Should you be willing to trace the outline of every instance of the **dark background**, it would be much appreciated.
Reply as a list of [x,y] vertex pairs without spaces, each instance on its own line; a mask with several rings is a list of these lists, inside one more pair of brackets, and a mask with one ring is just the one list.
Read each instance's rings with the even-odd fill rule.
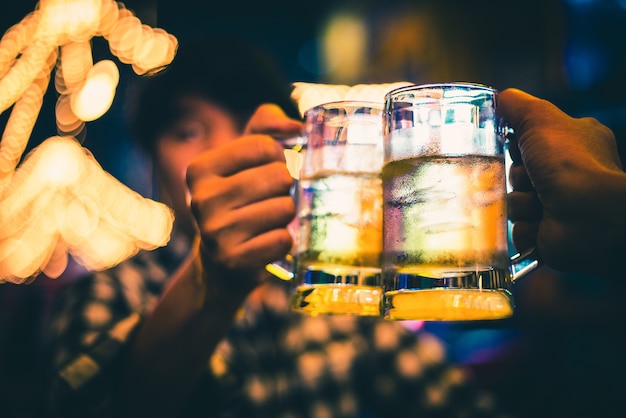
[[[623,157],[626,138],[626,0],[436,0],[272,1],[131,0],[123,3],[145,23],[162,28],[180,38],[208,30],[250,36],[277,58],[289,80],[349,84],[406,80],[418,83],[445,81],[472,81],[491,85],[497,88],[516,87],[551,101],[573,116],[593,116],[614,130]],[[450,359],[475,367],[483,384],[526,416],[600,417],[621,416],[626,360],[623,336],[625,313],[621,295],[611,285],[587,277],[565,276],[544,268],[516,285],[517,311],[512,319],[492,323],[426,324],[426,328],[440,335],[450,343]],[[51,298],[62,288],[64,278],[55,281],[43,277],[28,285],[0,284],[0,417],[37,416],[46,390],[44,377],[45,319]],[[115,60],[121,72],[119,90],[111,109],[102,118],[88,123],[83,145],[92,151],[105,170],[144,195],[150,195],[150,177],[124,125],[124,90],[137,74],[112,56],[104,39],[93,39],[94,61],[107,58]],[[358,14],[367,27],[366,60],[356,80],[339,79],[318,60],[323,29],[332,16],[348,11]],[[55,90],[49,90],[28,148],[57,133],[54,118]],[[35,8],[35,1],[16,0],[0,5],[0,34]],[[10,109],[0,115],[0,127],[4,127]]]
[[[370,0],[297,2],[282,0],[250,1],[130,0],[123,3],[145,23],[162,28],[180,38],[206,30],[250,36],[279,60],[288,80],[353,84],[406,80],[418,83],[445,81],[471,81],[491,85],[497,88],[516,87],[552,101],[573,116],[593,116],[611,127],[621,139],[626,125],[625,85],[623,78],[626,73],[626,0],[528,0],[522,1],[482,0],[400,0],[374,1]],[[123,111],[124,92],[128,82],[136,76],[129,66],[118,62],[102,38],[93,38],[94,60],[109,58],[117,62],[121,75],[117,96],[110,111],[98,120],[88,123],[84,145],[91,150],[104,167],[118,178],[144,194],[145,179],[139,174],[131,144],[124,126]],[[318,57],[322,32],[330,18],[346,11],[357,13],[368,29],[366,46],[367,60],[356,80],[337,79],[323,69]],[[31,146],[56,133],[53,113],[56,92],[51,88],[31,141]],[[37,3],[31,0],[21,0],[0,6],[0,33],[23,18]],[[0,115],[0,122],[5,122],[9,110]]]

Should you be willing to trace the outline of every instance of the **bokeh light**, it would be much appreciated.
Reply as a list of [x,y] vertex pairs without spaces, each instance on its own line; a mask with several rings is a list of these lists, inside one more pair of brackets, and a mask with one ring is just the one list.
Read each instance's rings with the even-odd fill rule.
[[[108,40],[111,53],[140,75],[161,70],[173,60],[178,46],[177,39],[166,31],[143,24],[123,3],[110,0],[41,0],[34,11],[6,31],[0,42],[0,114],[12,107],[0,144],[0,282],[29,283],[40,271],[52,278],[57,277],[66,269],[70,255],[87,269],[97,270],[111,267],[143,249],[151,250],[167,243],[173,222],[173,212],[163,204],[141,196],[104,171],[89,151],[76,139],[85,133],[85,123],[99,118],[108,111],[114,99],[120,76],[117,65],[111,59],[93,63],[91,42],[94,35]],[[50,136],[22,159],[51,79],[58,95],[54,113],[59,136]]]
[[119,79],[119,72],[113,62],[109,60],[103,60],[92,67],[84,83],[79,90],[73,93],[70,102],[72,110],[77,117],[83,121],[92,121],[102,116],[110,107],[113,101],[116,89]]
[[[152,249],[167,244],[173,220],[172,211],[164,205],[140,196],[103,170],[88,150],[81,146],[75,138],[58,136],[49,138],[29,154],[14,175],[10,186],[0,202],[0,217],[2,224],[0,231],[0,278],[17,283],[28,280],[36,271],[62,272],[58,262],[69,253],[81,264],[90,269],[102,269],[110,267],[144,249]],[[54,265],[46,270],[51,261]]]
[[366,64],[366,57],[368,33],[366,25],[361,16],[353,12],[351,13],[340,13],[332,17],[328,23],[323,34],[323,54],[321,58],[325,68],[325,72],[332,73],[333,80],[344,82],[357,79],[362,69]]

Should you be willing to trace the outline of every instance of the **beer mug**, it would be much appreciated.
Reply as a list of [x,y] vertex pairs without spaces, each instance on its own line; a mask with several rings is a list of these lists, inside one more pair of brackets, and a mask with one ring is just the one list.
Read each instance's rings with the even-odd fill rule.
[[535,268],[538,263],[531,254],[511,257],[506,204],[507,180],[505,158],[507,128],[496,117],[496,91],[490,87],[468,83],[452,83],[413,86],[396,89],[386,95],[383,127],[385,156],[382,173],[384,201],[383,216],[383,300],[381,306],[383,317],[389,319],[456,320],[476,320],[504,318],[513,314],[512,281]]
[[382,185],[380,176],[383,160],[382,125],[382,103],[354,101],[338,101],[317,106],[305,112],[304,135],[306,149],[297,187],[298,248],[297,253],[295,287],[290,306],[295,311],[311,314],[352,314],[368,316],[380,316],[381,281],[382,221]]

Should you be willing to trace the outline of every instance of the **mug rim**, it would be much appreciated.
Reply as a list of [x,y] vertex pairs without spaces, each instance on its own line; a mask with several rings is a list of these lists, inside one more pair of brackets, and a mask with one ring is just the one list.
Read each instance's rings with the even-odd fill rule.
[[489,85],[475,82],[441,82],[437,83],[417,84],[403,86],[393,89],[386,93],[385,98],[385,102],[392,100],[392,97],[398,94],[411,91],[419,91],[437,88],[444,89],[457,88],[471,90],[480,90],[494,94],[494,95],[498,93],[497,89]]
[[344,107],[349,105],[355,107],[371,107],[369,108],[384,110],[384,103],[382,102],[371,101],[361,100],[349,100],[338,100],[322,103],[315,106],[309,109],[304,112],[304,117],[311,112],[316,111]]

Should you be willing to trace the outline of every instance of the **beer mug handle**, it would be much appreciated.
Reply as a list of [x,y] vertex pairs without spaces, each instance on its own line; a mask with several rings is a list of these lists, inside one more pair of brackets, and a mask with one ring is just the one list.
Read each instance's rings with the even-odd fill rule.
[[543,264],[542,263],[534,247],[522,253],[518,253],[511,257],[511,269],[512,281],[514,282],[518,279],[524,277],[529,273],[533,271]]
[[294,270],[294,262],[292,254],[287,254],[284,259],[273,262],[266,265],[266,271],[267,271],[277,278],[285,281],[289,281],[293,279],[295,275]]
[[[514,282],[518,279],[524,277],[529,273],[535,270],[542,264],[535,247],[533,247],[521,253],[518,253],[510,257],[511,263],[511,269],[512,281]],[[509,148],[509,142],[514,139],[515,133],[513,129],[507,125],[504,121],[500,121],[500,125],[499,128],[505,139],[505,152],[510,156],[508,146]]]
[[[294,253],[297,246],[297,215],[290,223],[288,227],[294,240],[294,244],[290,253],[286,255],[283,259],[275,261],[266,265],[266,270],[279,279],[286,281],[293,279],[295,275],[295,260]],[[298,143],[291,148],[286,148],[284,151],[287,168],[294,180],[290,193],[293,199],[296,200],[296,194],[297,182],[299,178],[299,174],[303,163],[302,144]]]

